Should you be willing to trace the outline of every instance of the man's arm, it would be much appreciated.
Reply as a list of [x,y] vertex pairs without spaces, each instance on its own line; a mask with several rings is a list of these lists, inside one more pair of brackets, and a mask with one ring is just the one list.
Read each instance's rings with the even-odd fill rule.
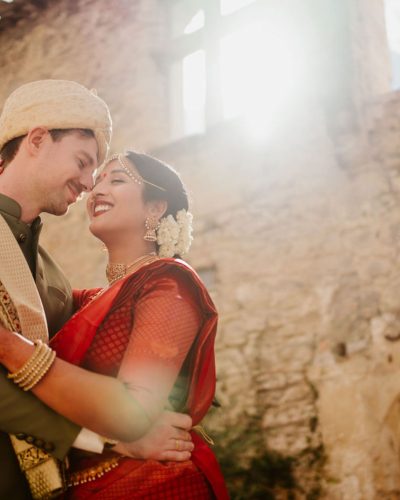
[[47,451],[61,460],[66,454],[80,431],[80,427],[53,411],[30,393],[22,391],[14,383],[7,379],[5,369],[0,367],[0,429],[5,432],[22,436],[29,437],[34,445]]

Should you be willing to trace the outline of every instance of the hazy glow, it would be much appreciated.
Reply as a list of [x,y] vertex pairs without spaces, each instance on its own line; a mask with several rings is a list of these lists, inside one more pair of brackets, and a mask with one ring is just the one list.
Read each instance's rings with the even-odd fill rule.
[[247,126],[251,133],[262,136],[267,130],[293,103],[299,96],[306,83],[306,70],[304,62],[304,56],[300,51],[298,40],[294,40],[290,30],[283,30],[284,26],[263,22],[259,22],[250,25],[222,39],[220,49],[221,86],[223,102],[223,110],[224,118],[231,118],[238,115],[244,115]]
[[392,77],[392,89],[400,89],[400,0],[385,0],[385,12],[386,30],[391,61]]
[[204,10],[194,7],[192,3],[185,0],[176,0],[172,2],[171,11],[171,31],[172,37],[180,37],[183,35],[193,33],[204,27],[205,19]]
[[400,53],[400,0],[385,0],[385,17],[387,32],[387,36],[390,50]]
[[205,106],[206,84],[205,54],[204,50],[199,50],[185,57],[182,64],[183,80],[183,97],[184,119],[184,130],[185,134],[203,133],[205,129]]
[[191,20],[186,26],[184,30],[184,34],[189,34],[195,32],[204,27],[204,23],[205,19],[203,10],[199,10],[193,17]]
[[231,13],[242,8],[243,7],[255,1],[256,0],[220,0],[220,11],[222,15],[226,15]]

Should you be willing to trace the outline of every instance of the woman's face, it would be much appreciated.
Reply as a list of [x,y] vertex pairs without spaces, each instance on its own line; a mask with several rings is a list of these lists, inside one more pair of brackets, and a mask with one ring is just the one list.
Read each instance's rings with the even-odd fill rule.
[[[145,233],[145,221],[150,209],[149,204],[144,202],[142,198],[143,184],[139,184],[129,177],[117,160],[113,160],[107,165],[98,176],[96,180],[95,185],[89,196],[87,204],[87,208],[90,220],[89,228],[93,234],[101,239],[107,238],[109,236],[118,235],[121,231],[128,234],[132,231],[143,236]],[[134,173],[138,174],[133,165],[126,158],[126,161]]]

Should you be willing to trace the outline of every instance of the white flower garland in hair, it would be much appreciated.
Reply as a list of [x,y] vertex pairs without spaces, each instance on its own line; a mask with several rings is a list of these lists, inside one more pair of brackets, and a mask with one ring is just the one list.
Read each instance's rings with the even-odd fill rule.
[[171,214],[166,217],[163,217],[160,221],[160,226],[157,232],[157,242],[159,246],[158,256],[163,257],[173,257],[175,254],[181,256],[188,252],[192,241],[192,222],[193,218],[192,214],[184,209],[178,211],[175,219]]

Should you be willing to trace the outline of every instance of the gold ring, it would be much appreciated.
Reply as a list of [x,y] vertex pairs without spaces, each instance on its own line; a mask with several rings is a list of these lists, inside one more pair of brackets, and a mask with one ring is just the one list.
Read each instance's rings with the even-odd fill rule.
[[180,443],[180,442],[177,438],[175,441],[175,446],[177,451],[180,451],[181,448]]

